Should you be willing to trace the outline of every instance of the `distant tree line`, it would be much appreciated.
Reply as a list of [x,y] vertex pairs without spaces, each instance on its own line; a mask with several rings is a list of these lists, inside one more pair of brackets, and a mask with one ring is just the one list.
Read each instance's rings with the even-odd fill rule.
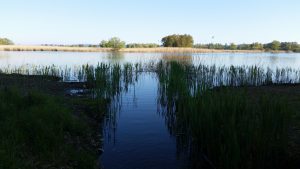
[[233,50],[256,50],[275,51],[280,50],[287,51],[300,52],[300,45],[296,42],[284,42],[275,41],[265,44],[260,43],[256,42],[251,44],[233,44],[235,43],[227,44],[214,43],[206,44],[198,44],[194,45],[195,48],[210,49],[214,49]]
[[159,44],[151,43],[129,43],[131,44],[127,44],[126,47],[127,48],[153,48],[160,47],[160,45]]
[[175,34],[174,35],[170,35],[163,38],[162,39],[162,45],[165,47],[193,47],[194,43],[193,37],[192,36],[187,34],[183,35],[179,35]]
[[10,39],[4,38],[0,38],[0,45],[13,45],[14,44]]
[[[282,42],[275,40],[269,43],[264,44],[256,42],[249,44],[237,44],[233,43],[229,44],[214,43],[206,44],[194,44],[194,40],[192,36],[187,34],[182,35],[174,34],[162,38],[161,42],[163,47],[191,47],[205,49],[233,50],[253,50],[276,51],[280,50],[287,51],[300,52],[300,45],[296,42]],[[99,45],[89,44],[62,45],[52,44],[43,44],[43,46],[54,46],[77,47],[92,47],[113,48],[114,50],[118,50],[122,48],[154,48],[161,46],[159,44],[151,43],[133,43],[127,44],[118,37],[114,37],[107,40],[103,40]],[[0,45],[11,45],[15,44],[9,39],[5,38],[0,38]]]

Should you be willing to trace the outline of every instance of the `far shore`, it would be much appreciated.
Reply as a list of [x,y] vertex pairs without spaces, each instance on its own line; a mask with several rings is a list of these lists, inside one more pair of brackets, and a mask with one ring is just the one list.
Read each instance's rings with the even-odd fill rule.
[[[254,50],[222,50],[210,49],[188,48],[175,48],[163,47],[159,47],[157,48],[124,48],[120,50],[117,51],[119,52],[123,52],[144,53],[256,53],[271,52],[282,53],[286,53],[286,51],[276,51]],[[0,51],[53,51],[74,52],[111,52],[115,51],[111,48],[89,47],[73,47],[51,46],[37,46],[15,45],[0,45]]]

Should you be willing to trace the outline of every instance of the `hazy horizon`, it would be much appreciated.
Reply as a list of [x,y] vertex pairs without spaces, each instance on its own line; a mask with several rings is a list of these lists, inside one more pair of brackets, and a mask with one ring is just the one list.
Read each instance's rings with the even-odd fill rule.
[[281,1],[279,0],[249,0],[243,1],[233,0],[225,1],[214,0],[210,1],[198,0],[166,0],[162,2],[158,0],[147,1],[135,0],[120,1],[114,0],[109,1],[99,0],[88,0],[83,2],[78,0],[69,1],[49,0],[40,1],[35,0],[22,1],[18,0],[7,1],[1,2],[1,10],[3,14],[0,16],[1,22],[0,33],[0,37],[5,37],[11,39],[17,44],[22,44],[26,45],[35,44],[98,44],[101,40],[116,36],[129,43],[160,43],[161,38],[170,34],[189,34],[193,36],[196,43],[249,43],[256,42],[267,43],[273,40],[296,42],[300,42],[300,22],[297,21],[300,16],[300,1],[294,0]]

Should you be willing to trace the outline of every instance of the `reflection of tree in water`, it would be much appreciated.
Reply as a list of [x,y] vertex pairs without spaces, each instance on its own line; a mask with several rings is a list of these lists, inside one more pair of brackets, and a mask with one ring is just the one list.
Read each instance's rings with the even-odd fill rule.
[[189,53],[176,54],[168,53],[164,53],[162,56],[162,60],[165,61],[169,62],[174,61],[175,61],[179,62],[183,64],[187,64],[189,65],[193,64],[193,55]]
[[124,60],[125,56],[124,58],[124,53],[120,52],[109,52],[106,57],[110,63],[119,63],[119,62]]

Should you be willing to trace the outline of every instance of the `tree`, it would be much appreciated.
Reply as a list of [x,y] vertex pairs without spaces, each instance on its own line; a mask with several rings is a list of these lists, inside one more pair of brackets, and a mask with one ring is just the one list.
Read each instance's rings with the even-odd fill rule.
[[231,43],[229,47],[230,50],[236,50],[237,49],[237,45],[233,43]]
[[102,40],[100,44],[100,47],[104,48],[108,48],[108,41],[104,40]]
[[299,46],[297,42],[281,42],[280,48],[282,49],[280,50],[293,51],[299,47],[297,46]]
[[125,42],[120,40],[120,38],[116,37],[114,37],[112,38],[107,41],[103,40],[102,42],[101,40],[100,47],[111,48],[113,48],[115,50],[121,50],[119,49],[124,48],[126,43]]
[[190,35],[184,34],[186,35],[179,35],[173,34],[175,35],[170,35],[163,38],[162,39],[162,43],[164,47],[193,47],[194,41],[192,36]]
[[280,45],[281,45],[279,41],[273,40],[275,41],[271,42],[270,47],[270,49],[275,50],[279,50],[280,49]]
[[13,45],[14,44],[10,39],[4,38],[0,38],[0,45]]
[[238,46],[238,50],[251,50],[251,45],[247,44],[239,44]]
[[252,43],[250,46],[251,50],[263,50],[263,45],[261,43],[255,42],[256,43]]

